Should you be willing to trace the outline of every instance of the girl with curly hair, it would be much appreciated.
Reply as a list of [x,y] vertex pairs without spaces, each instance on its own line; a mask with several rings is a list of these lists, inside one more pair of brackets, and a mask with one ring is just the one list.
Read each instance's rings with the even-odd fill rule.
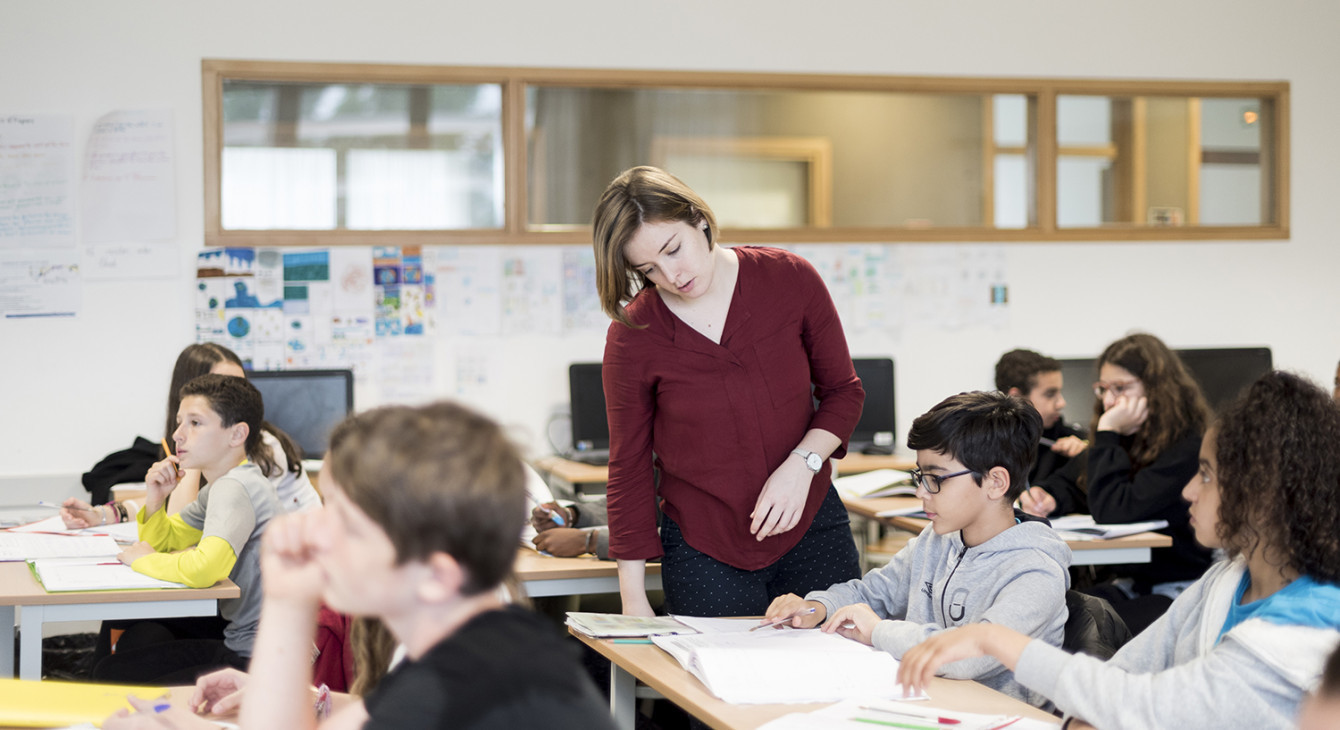
[[1196,538],[1207,547],[1222,549],[1227,555],[1174,601],[1168,612],[1105,663],[1092,657],[1069,654],[1000,626],[981,624],[944,632],[910,650],[903,658],[898,678],[906,687],[925,687],[939,665],[986,654],[1014,670],[1017,682],[1046,696],[1069,715],[1068,729],[1096,726],[1108,729],[1162,727],[1292,727],[1305,694],[1318,684],[1327,658],[1340,642],[1340,459],[1340,409],[1325,391],[1297,375],[1275,371],[1262,377],[1223,414],[1202,440],[1198,471],[1183,490]]
[[1173,538],[1172,548],[1155,550],[1151,563],[1113,566],[1104,573],[1106,581],[1085,591],[1109,600],[1134,633],[1138,633],[1165,611],[1179,592],[1204,573],[1211,561],[1209,552],[1196,544],[1180,489],[1196,471],[1201,438],[1212,414],[1200,389],[1181,359],[1156,336],[1137,332],[1109,344],[1097,361],[1099,379],[1094,388],[1097,398],[1091,423],[1092,443],[1086,455],[1074,459],[1038,485],[1056,500],[1052,510],[1058,514],[1090,512],[1098,523],[1116,524],[1165,519],[1169,525],[1163,532]]

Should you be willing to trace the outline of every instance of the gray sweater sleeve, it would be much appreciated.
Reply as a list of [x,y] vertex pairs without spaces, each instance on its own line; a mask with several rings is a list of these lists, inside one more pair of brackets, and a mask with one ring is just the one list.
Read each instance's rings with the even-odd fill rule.
[[1161,671],[1130,671],[1085,655],[1072,655],[1039,641],[1029,642],[1015,670],[1016,680],[1051,699],[1060,709],[1105,730],[1116,730],[1157,727],[1291,727],[1297,707],[1297,689],[1279,674],[1269,669],[1232,636],[1227,636],[1209,654]]
[[[998,624],[1035,638],[1044,636],[1054,620],[1057,612],[1056,607],[1064,605],[1065,582],[1063,576],[1043,570],[1026,571],[1009,582],[996,596],[977,622]],[[936,624],[922,624],[905,621],[883,621],[875,627],[872,637],[874,647],[900,658],[908,650],[935,634],[949,630]],[[978,679],[1004,670],[1002,665],[993,657],[978,657],[962,660],[943,666],[936,675],[954,679]]]
[[899,619],[906,616],[908,608],[908,596],[912,572],[912,561],[917,552],[914,544],[919,538],[914,538],[883,567],[869,572],[864,577],[833,585],[822,591],[813,591],[804,596],[805,600],[817,601],[825,607],[825,617],[831,617],[839,607],[860,603],[868,604],[882,619]]

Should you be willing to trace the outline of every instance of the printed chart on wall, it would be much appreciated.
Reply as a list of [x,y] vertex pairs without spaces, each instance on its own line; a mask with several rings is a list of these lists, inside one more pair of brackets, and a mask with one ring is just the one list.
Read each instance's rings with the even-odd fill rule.
[[0,311],[6,318],[74,315],[80,310],[81,294],[78,253],[76,249],[76,221],[74,179],[74,120],[69,116],[0,114]]

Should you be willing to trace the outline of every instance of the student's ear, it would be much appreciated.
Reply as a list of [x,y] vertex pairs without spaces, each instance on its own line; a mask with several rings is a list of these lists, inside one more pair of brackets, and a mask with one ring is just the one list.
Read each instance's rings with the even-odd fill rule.
[[1016,387],[1010,387],[1006,394],[1013,397],[1019,397],[1024,395],[1022,391]]
[[229,442],[229,445],[235,447],[244,445],[249,435],[249,425],[244,422],[240,422],[231,426]]
[[417,597],[425,603],[434,604],[446,603],[458,597],[465,579],[465,570],[450,554],[436,550],[424,562],[427,569],[424,579],[419,581],[416,590]]
[[1002,466],[993,466],[983,477],[982,488],[990,499],[997,500],[1003,499],[1009,490],[1011,483],[1011,476],[1009,470]]

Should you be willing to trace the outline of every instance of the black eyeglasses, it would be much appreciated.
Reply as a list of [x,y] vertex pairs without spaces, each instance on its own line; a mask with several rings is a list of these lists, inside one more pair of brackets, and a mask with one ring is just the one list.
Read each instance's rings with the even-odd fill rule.
[[965,470],[945,475],[940,475],[926,474],[919,468],[915,468],[910,471],[912,479],[926,490],[929,494],[938,494],[941,490],[943,482],[949,479],[969,474],[978,474],[973,470]]

